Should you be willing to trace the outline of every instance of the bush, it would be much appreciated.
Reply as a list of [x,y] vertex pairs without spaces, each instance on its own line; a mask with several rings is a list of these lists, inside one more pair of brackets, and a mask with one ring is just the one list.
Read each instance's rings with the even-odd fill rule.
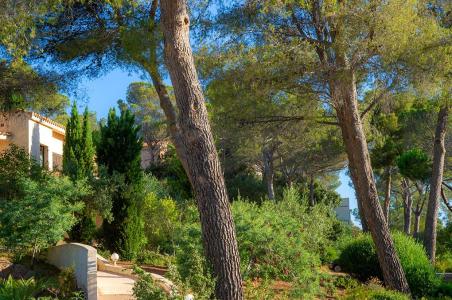
[[[197,211],[194,207],[190,207],[187,211],[189,222],[182,226],[178,232],[178,239],[176,251],[176,260],[177,272],[174,273],[171,279],[175,282],[179,282],[178,286],[183,285],[186,290],[191,290],[195,295],[195,299],[209,299],[214,290],[215,282],[211,275],[211,269],[204,255],[201,238],[201,231],[199,223],[193,222],[196,215],[197,215]],[[181,278],[173,278],[177,276]]]
[[144,264],[156,266],[162,266],[167,267],[173,262],[174,258],[173,256],[169,256],[167,255],[161,254],[157,251],[155,251],[145,249],[145,250],[141,251],[138,256],[137,258],[137,262],[141,264]]
[[449,251],[437,256],[435,262],[435,266],[438,271],[444,273],[448,273],[452,272],[452,251]]
[[451,255],[452,247],[452,222],[448,222],[447,226],[444,227],[438,230],[437,235],[437,245],[436,254],[439,256],[448,253]]
[[124,222],[123,237],[123,241],[122,256],[126,259],[132,260],[136,259],[140,252],[143,250],[146,243],[146,238],[144,232],[144,228],[145,224],[143,214],[141,209],[136,202],[132,202],[132,204],[128,207],[127,212],[127,216]]
[[350,291],[345,299],[354,300],[354,299],[369,300],[409,300],[408,296],[398,292],[386,290],[382,287],[375,286],[371,287],[366,286],[362,286],[357,288]]
[[3,245],[16,252],[27,253],[31,251],[33,256],[42,249],[51,245],[63,238],[65,233],[71,228],[76,221],[74,213],[82,209],[83,204],[75,201],[84,195],[86,191],[85,187],[71,182],[67,177],[57,177],[49,175],[45,175],[41,180],[37,181],[28,178],[24,178],[19,181],[18,186],[24,196],[16,198],[11,198],[6,201],[0,198],[0,225],[0,240]]
[[73,268],[65,268],[59,273],[58,278],[59,296],[63,297],[63,299],[65,299],[71,296],[73,292],[77,289],[75,273]]
[[[324,252],[331,243],[329,237],[334,232],[333,225],[335,218],[331,216],[331,208],[322,204],[317,205],[312,208],[308,207],[295,189],[289,189],[284,192],[283,200],[277,202],[271,201],[265,201],[260,205],[244,201],[240,199],[234,201],[232,205],[232,211],[236,227],[236,231],[241,262],[241,271],[244,280],[253,280],[257,277],[265,281],[278,280],[284,280],[293,282],[291,293],[292,299],[298,297],[305,298],[316,293],[319,287],[319,279],[318,268],[321,262],[319,254]],[[177,246],[176,259],[178,269],[183,280],[189,279],[189,286],[199,289],[208,288],[199,284],[209,277],[209,268],[204,258],[203,253],[198,212],[194,206],[189,206],[182,216],[182,226],[177,231],[175,242]],[[190,270],[197,269],[196,276],[190,275]]]
[[180,213],[175,201],[169,197],[158,197],[156,194],[152,193],[147,194],[144,200],[143,211],[144,218],[146,221],[144,229],[147,238],[148,248],[156,250],[156,249],[160,249],[167,253],[174,253],[174,238],[176,229],[179,225],[179,221]]
[[[423,247],[413,239],[401,233],[393,234],[395,246],[412,293],[415,296],[431,295],[435,293],[440,284],[440,280],[437,276],[427,257]],[[362,280],[367,280],[373,277],[383,278],[379,265],[373,242],[370,235],[362,235],[346,245],[339,258],[338,262],[345,270],[354,274]]]
[[231,178],[226,178],[226,183],[228,192],[230,199],[236,199],[242,197],[254,202],[259,203],[267,197],[266,187],[261,179],[254,175],[245,173],[240,173]]
[[134,272],[138,277],[133,288],[133,294],[137,300],[166,300],[170,299],[162,289],[154,283],[154,281],[149,273],[145,272],[141,269],[135,266]]

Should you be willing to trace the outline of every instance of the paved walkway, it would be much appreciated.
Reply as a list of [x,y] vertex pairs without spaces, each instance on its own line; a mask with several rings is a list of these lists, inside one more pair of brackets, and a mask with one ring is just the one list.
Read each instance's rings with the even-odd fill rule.
[[101,271],[97,271],[98,300],[130,300],[134,299],[132,289],[134,285],[134,280],[128,277],[106,272]]

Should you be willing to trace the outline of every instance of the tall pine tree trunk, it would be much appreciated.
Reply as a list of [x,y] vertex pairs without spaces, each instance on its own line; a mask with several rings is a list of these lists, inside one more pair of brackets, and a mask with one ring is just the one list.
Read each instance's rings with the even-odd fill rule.
[[264,178],[267,189],[267,195],[270,200],[274,200],[275,198],[274,187],[274,174],[273,159],[274,161],[273,155],[273,151],[270,147],[264,146],[262,152],[264,168]]
[[194,64],[189,38],[189,19],[185,0],[162,0],[161,5],[164,39],[165,62],[168,68],[175,94],[178,111],[178,122],[180,133],[180,141],[183,145],[186,158],[186,171],[191,181],[199,209],[203,240],[207,257],[212,266],[217,281],[215,292],[216,298],[221,300],[242,299],[242,284],[240,270],[239,256],[234,227],[222,171],[210,127],[203,95]]
[[412,198],[411,193],[409,189],[409,183],[408,179],[402,179],[402,192],[404,211],[404,230],[405,234],[410,235],[411,231],[411,225],[412,205]]
[[384,203],[384,213],[385,219],[389,227],[389,214],[390,208],[391,188],[391,179],[392,181],[391,167],[387,167],[386,174],[387,178],[386,176],[385,196]]
[[367,144],[359,114],[355,79],[353,71],[346,69],[335,76],[334,80],[330,81],[330,85],[332,95],[348,158],[354,186],[361,201],[362,209],[368,227],[376,247],[376,251],[385,282],[388,287],[403,292],[409,292],[409,287],[407,283],[405,275],[398,257],[381,207],[379,201],[371,165]]
[[439,207],[439,197],[440,197],[446,149],[445,148],[445,139],[448,115],[448,108],[447,104],[441,108],[438,114],[438,119],[436,128],[433,152],[433,158],[432,175],[430,185],[430,191],[427,209],[427,213],[425,227],[424,245],[427,251],[428,256],[433,263],[435,262],[437,226],[437,222]]
[[413,236],[414,238],[418,238],[419,236],[420,228],[420,224],[421,212],[420,212],[416,210],[414,213],[414,225]]

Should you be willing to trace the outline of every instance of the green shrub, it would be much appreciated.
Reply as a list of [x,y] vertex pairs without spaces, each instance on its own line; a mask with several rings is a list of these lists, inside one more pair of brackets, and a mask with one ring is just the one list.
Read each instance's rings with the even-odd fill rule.
[[[312,208],[308,207],[294,188],[284,191],[283,198],[279,201],[265,201],[260,205],[244,201],[240,199],[233,202],[232,209],[235,224],[241,263],[241,270],[244,280],[252,280],[257,277],[265,281],[282,280],[294,282],[290,297],[307,298],[317,292],[319,287],[319,279],[318,268],[321,264],[319,253],[326,251],[327,246],[331,244],[329,238],[333,231],[333,224],[336,217],[331,217],[331,207],[320,204]],[[201,238],[201,232],[197,209],[190,205],[182,215],[182,226],[177,231],[175,242],[177,246],[176,259],[178,269],[183,280],[190,278],[189,287],[204,288],[198,284],[204,280],[203,276],[209,278],[209,268],[204,259]],[[197,268],[196,274],[202,274],[202,277],[190,276],[190,270]]]
[[393,291],[385,290],[384,288],[376,286],[369,287],[367,286],[361,286],[350,291],[344,299],[351,300],[359,299],[362,300],[409,300],[409,297],[401,293]]
[[265,199],[267,194],[266,187],[263,182],[262,179],[252,174],[242,173],[238,173],[234,177],[226,179],[226,184],[230,199],[237,199],[238,197],[242,197],[248,199],[253,202],[260,203],[262,199]]
[[143,264],[158,266],[163,266],[167,267],[168,266],[173,262],[174,258],[173,256],[165,255],[158,252],[160,251],[154,251],[145,249],[138,254],[137,261],[138,263]]
[[448,222],[447,226],[444,227],[439,229],[437,233],[437,247],[436,252],[437,256],[440,256],[446,253],[451,253],[452,249],[452,222]]
[[[213,294],[215,282],[211,275],[211,270],[209,265],[206,260],[202,247],[201,238],[201,230],[198,222],[185,224],[178,232],[178,241],[176,251],[176,260],[177,272],[174,273],[171,279],[176,282],[178,282],[185,287],[186,290],[191,290],[195,295],[195,299],[209,299],[212,294]],[[197,212],[194,208],[192,208],[187,210],[189,217],[192,221]]]
[[133,294],[137,300],[166,300],[170,299],[166,293],[158,286],[154,282],[150,274],[135,266],[134,272],[138,277],[134,285],[133,290]]
[[435,266],[438,271],[442,273],[448,272],[448,273],[452,272],[452,251],[449,251],[437,256],[435,262]]
[[91,244],[96,239],[97,231],[95,222],[92,217],[87,214],[87,212],[83,212],[82,215],[76,224],[72,228],[69,234],[71,239],[75,241],[80,242],[87,244]]
[[337,262],[344,270],[350,272],[360,280],[365,281],[373,277],[382,277],[373,242],[370,236],[366,235],[361,235],[348,243],[342,251]]
[[127,217],[124,221],[123,237],[123,241],[122,256],[126,259],[132,260],[136,259],[139,253],[143,250],[146,243],[146,237],[144,233],[144,228],[145,224],[142,211],[134,201],[127,209]]
[[353,289],[358,287],[359,286],[359,282],[355,279],[349,276],[337,276],[334,281],[334,286],[338,288],[347,289]]
[[65,299],[71,296],[73,292],[77,289],[75,273],[73,268],[66,268],[62,270],[61,271],[58,276],[58,284],[59,296],[63,297],[63,299]]
[[142,210],[145,221],[146,220],[144,228],[147,240],[147,247],[151,249],[159,249],[166,253],[174,253],[174,240],[176,228],[179,226],[179,221],[180,213],[176,203],[171,197],[160,197],[151,192],[146,195]]
[[[423,246],[419,244],[413,239],[401,233],[393,234],[395,246],[413,296],[422,296],[435,294],[437,289],[440,284],[440,279],[436,276],[435,272],[426,255]],[[383,278],[379,265],[373,242],[370,235],[362,235],[346,245],[341,254],[338,262],[345,270],[354,274],[363,281],[374,277]]]

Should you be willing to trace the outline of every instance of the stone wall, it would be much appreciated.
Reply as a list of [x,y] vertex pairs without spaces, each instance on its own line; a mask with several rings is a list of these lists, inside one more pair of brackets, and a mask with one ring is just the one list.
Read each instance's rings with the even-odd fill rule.
[[88,300],[97,300],[97,252],[95,248],[85,245],[77,243],[71,243],[69,244],[62,244],[49,249],[47,257],[49,263],[60,269],[68,268],[70,267],[74,269],[76,280],[77,278],[77,286],[85,292]]

